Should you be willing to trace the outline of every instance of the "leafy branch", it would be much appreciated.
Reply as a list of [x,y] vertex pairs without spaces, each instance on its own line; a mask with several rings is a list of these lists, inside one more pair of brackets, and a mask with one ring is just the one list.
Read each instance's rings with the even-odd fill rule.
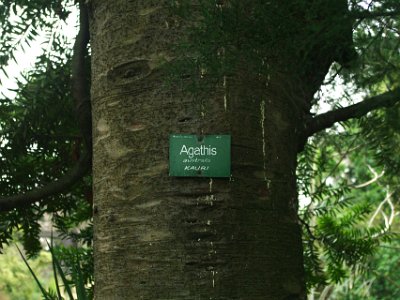
[[91,167],[91,120],[90,99],[88,89],[85,61],[87,52],[87,47],[89,40],[89,34],[87,10],[86,5],[80,2],[80,29],[75,41],[73,49],[72,68],[72,93],[75,103],[76,114],[81,133],[85,142],[85,152],[74,167],[67,172],[58,180],[22,194],[8,196],[0,198],[0,211],[9,211],[15,208],[24,207],[45,198],[65,191],[79,181],[83,176],[87,174]]
[[318,132],[331,127],[334,123],[346,121],[353,118],[359,118],[376,109],[393,106],[400,101],[400,87],[393,90],[383,93],[379,95],[368,98],[363,101],[353,105],[347,107],[341,108],[318,115],[308,120],[305,125],[304,132],[305,136],[309,137]]

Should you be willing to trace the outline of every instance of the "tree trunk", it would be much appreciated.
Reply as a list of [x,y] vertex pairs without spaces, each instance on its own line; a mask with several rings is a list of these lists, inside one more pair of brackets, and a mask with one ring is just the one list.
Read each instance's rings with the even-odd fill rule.
[[[305,286],[300,225],[297,218],[296,157],[302,142],[300,134],[305,108],[293,102],[301,95],[309,101],[326,72],[327,64],[320,64],[310,72],[313,80],[296,81],[293,74],[282,69],[264,80],[253,75],[246,67],[216,88],[215,93],[200,101],[182,93],[178,88],[167,84],[162,66],[173,57],[172,46],[181,33],[178,21],[174,19],[164,1],[100,1],[93,0],[91,6],[92,87],[94,146],[94,187],[95,261],[96,299],[250,299],[305,299]],[[177,178],[168,176],[168,140],[171,133],[208,134],[230,134],[232,138],[232,175],[231,179]],[[273,70],[294,61],[280,61]]]

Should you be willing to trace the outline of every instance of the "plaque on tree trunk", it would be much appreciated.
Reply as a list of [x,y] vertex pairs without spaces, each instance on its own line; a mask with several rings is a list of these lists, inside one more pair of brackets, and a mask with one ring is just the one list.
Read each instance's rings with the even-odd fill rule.
[[202,136],[179,134],[173,134],[170,136],[169,147],[169,176],[186,177],[230,177],[231,173],[230,163],[231,161],[231,135],[206,135]]

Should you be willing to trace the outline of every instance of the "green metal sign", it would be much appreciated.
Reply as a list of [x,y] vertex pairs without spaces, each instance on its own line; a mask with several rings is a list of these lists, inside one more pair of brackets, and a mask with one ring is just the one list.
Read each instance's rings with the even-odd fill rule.
[[207,135],[203,136],[179,134],[170,135],[169,148],[169,176],[188,177],[230,177],[231,173],[230,167],[231,161],[231,135]]

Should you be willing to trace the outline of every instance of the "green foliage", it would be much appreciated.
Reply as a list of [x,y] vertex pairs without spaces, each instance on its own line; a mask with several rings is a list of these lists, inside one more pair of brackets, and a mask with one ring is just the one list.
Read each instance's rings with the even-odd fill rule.
[[[19,255],[16,247],[13,245],[5,248],[4,250],[4,254],[0,255],[0,263],[1,267],[0,278],[0,294],[8,299],[12,300],[41,299],[41,293],[33,279],[32,279]],[[50,266],[51,256],[48,252],[41,251],[38,256],[30,261],[32,268],[36,270],[37,274],[43,281],[45,286],[51,287],[55,285],[52,279]]]
[[[15,98],[0,97],[0,167],[2,175],[0,179],[0,196],[14,195],[29,191],[61,178],[79,159],[83,146],[82,139],[76,124],[74,102],[71,95],[71,42],[62,31],[54,30],[65,20],[75,5],[74,1],[3,1],[0,10],[0,20],[3,25],[0,43],[0,57],[4,59],[0,72],[4,70],[7,61],[14,58],[15,52],[28,45],[31,40],[40,34],[45,36],[45,48],[42,53],[36,60],[34,69],[23,74],[18,80]],[[51,196],[45,205],[40,201],[27,208],[0,213],[0,250],[12,240],[15,232],[20,232],[19,237],[29,258],[38,254],[41,248],[40,242],[41,222],[44,216],[50,216],[62,237],[86,248],[75,250],[79,257],[84,256],[83,280],[88,281],[93,269],[91,255],[92,228],[91,223],[92,210],[91,179],[89,177],[65,194]],[[62,257],[65,261],[73,265],[72,258]]]
[[[382,245],[377,254],[371,262],[370,265],[371,275],[368,279],[372,281],[370,293],[370,299],[383,300],[395,299],[400,297],[400,272],[398,267],[398,263],[400,259],[399,250],[400,241],[398,241],[389,245]],[[366,279],[364,275],[364,280]]]
[[[352,78],[358,85],[375,91],[377,86],[384,86],[384,90],[398,86],[399,71],[400,63],[398,56],[399,40],[399,16],[388,18],[366,18],[358,21],[358,27],[354,35],[355,43],[358,47],[360,54],[359,64],[360,70],[352,74]],[[386,1],[373,1],[370,5],[370,11],[377,13],[385,11],[398,11],[400,6],[398,1],[384,0]]]
[[351,277],[346,280],[335,288],[332,298],[336,299],[351,300],[360,300],[364,299],[379,300],[387,300],[398,299],[400,295],[400,287],[399,283],[400,279],[400,274],[398,266],[399,256],[399,242],[397,241],[390,244],[385,244],[381,245],[372,259],[368,263],[364,271],[355,270]]
[[[396,241],[397,237],[391,233],[391,229],[396,223],[387,224],[388,220],[395,214],[395,207],[386,202],[389,193],[394,200],[398,198],[398,164],[400,160],[395,139],[388,142],[381,136],[374,136],[379,127],[369,127],[370,134],[365,134],[366,128],[374,114],[360,121],[348,122],[345,127],[346,131],[341,132],[331,131],[321,133],[312,138],[299,159],[299,189],[304,199],[308,199],[309,203],[302,208],[301,215],[304,224],[305,258],[309,287],[346,282],[352,278],[357,270],[358,277],[370,273],[371,263],[381,252],[380,246],[389,241]],[[381,115],[388,111],[375,112]],[[337,299],[354,299],[340,297]]]
[[[64,21],[70,12],[73,1],[3,1],[0,10],[0,18],[2,25],[2,34],[0,42],[1,72],[10,59],[15,59],[15,52],[29,45],[31,41],[41,33],[45,32],[47,46],[42,55],[37,58],[34,69],[25,74],[18,81],[17,95],[15,99],[0,98],[0,167],[2,174],[0,181],[0,193],[4,196],[22,193],[60,178],[79,158],[82,148],[82,140],[75,122],[74,104],[70,93],[71,81],[71,69],[70,65],[71,51],[63,32],[53,30],[60,21]],[[63,249],[70,255],[63,255],[63,262],[75,268],[71,274],[77,274],[88,283],[91,279],[92,269],[91,247],[92,231],[90,222],[91,216],[91,183],[89,177],[81,184],[76,186],[67,195],[55,195],[44,205],[39,201],[31,207],[0,214],[0,249],[11,240],[14,232],[21,232],[20,238],[28,257],[36,256],[41,248],[39,241],[41,229],[40,221],[44,215],[51,214],[55,223],[63,238],[72,239],[78,244],[82,241],[86,246],[75,251]],[[75,267],[79,257],[84,257],[84,270]],[[26,296],[17,299],[38,299],[40,296]],[[55,292],[48,295],[54,297]]]
[[[309,286],[325,284],[330,281],[337,282],[342,280],[346,276],[345,265],[350,266],[363,256],[371,253],[373,244],[368,231],[364,232],[359,229],[353,228],[354,223],[363,219],[369,211],[369,204],[356,201],[349,196],[349,190],[346,184],[343,184],[343,178],[334,176],[343,170],[342,160],[345,153],[339,156],[339,162],[335,160],[336,148],[331,146],[320,148],[316,141],[307,147],[299,161],[299,185],[304,197],[311,198],[311,202],[303,208],[302,217],[304,223],[305,255]],[[324,136],[320,134],[321,144],[327,143]]]
[[[71,83],[70,50],[61,32],[52,32],[50,52],[46,52],[37,58],[35,68],[23,76],[18,82],[17,94],[16,99],[0,98],[0,166],[2,173],[0,180],[0,193],[4,196],[18,194],[35,188],[62,177],[65,172],[75,164],[79,158],[82,148],[82,140],[77,127],[74,112],[74,105],[70,91]],[[40,230],[39,221],[45,213],[54,213],[54,218],[59,220],[60,216],[67,218],[71,217],[68,228],[63,228],[60,221],[58,228],[66,233],[73,225],[91,219],[91,184],[89,179],[77,186],[67,195],[57,195],[52,197],[46,206],[37,203],[30,208],[0,214],[0,247],[10,239],[14,230],[23,230],[22,241],[29,257],[33,255],[41,248],[38,241]],[[33,18],[33,14],[42,14],[38,20],[33,22],[44,22],[46,26],[51,27],[56,22],[55,9],[66,18],[72,1],[60,1],[56,3],[47,1],[34,2],[30,1],[18,3],[13,2],[6,3],[5,10],[18,6],[17,10],[27,10],[27,15],[21,15],[21,23],[25,18]],[[4,14],[4,22],[11,22]],[[7,47],[7,42],[2,42],[3,47]],[[52,18],[52,23],[45,23]]]
[[[47,61],[47,67],[44,71],[39,68],[29,73],[25,78],[26,83],[20,81],[17,97],[13,99],[0,99],[0,114],[1,142],[3,146],[0,151],[2,175],[0,179],[0,190],[3,195],[11,195],[34,189],[38,185],[53,181],[62,176],[78,159],[82,149],[82,140],[76,126],[73,104],[69,90],[70,86],[70,63]],[[46,206],[35,204],[33,209],[23,209],[0,214],[0,224],[4,230],[0,232],[0,243],[6,243],[15,229],[24,231],[23,240],[24,246],[30,256],[37,252],[40,248],[38,241],[40,227],[38,222],[44,213],[54,213],[56,221],[61,216],[66,217],[71,216],[71,220],[62,221],[71,228],[73,225],[91,218],[91,184],[89,179],[78,185],[67,195],[59,195],[53,196]],[[61,230],[61,221],[57,221]]]
[[53,253],[54,257],[56,257],[58,261],[62,261],[67,268],[67,275],[70,276],[70,281],[73,282],[77,290],[77,293],[82,295],[77,299],[85,299],[81,297],[84,297],[93,298],[93,284],[94,280],[93,275],[93,249],[90,247],[85,247],[83,246],[78,248],[72,247],[66,247],[61,245],[53,248]]
[[56,284],[55,291],[51,288],[46,291],[35,272],[23,255],[19,248],[18,250],[24,262],[28,268],[30,273],[34,279],[42,294],[42,297],[47,300],[60,300],[64,299],[63,294],[61,290],[64,289],[70,300],[86,300],[93,297],[92,294],[91,285],[87,290],[86,285],[88,284],[92,284],[92,282],[87,282],[93,278],[84,278],[85,273],[84,273],[81,265],[83,249],[76,249],[71,248],[66,251],[64,247],[61,253],[67,251],[69,260],[64,260],[57,256],[55,249],[52,245],[48,244],[51,255],[53,268],[53,274]]
[[400,128],[398,120],[398,117],[400,113],[400,105],[397,105],[392,108],[387,110],[374,112],[369,115],[369,117],[362,120],[361,128],[368,141],[368,145],[373,153],[374,156],[377,161],[394,180],[397,176],[400,169],[400,156],[398,151],[398,147],[400,143]]
[[[305,259],[309,288],[318,293],[328,284],[333,291],[332,299],[391,299],[392,292],[377,294],[373,292],[376,287],[375,278],[388,276],[381,272],[381,267],[385,265],[382,247],[397,243],[398,237],[393,234],[397,219],[395,215],[398,207],[400,159],[399,154],[399,104],[391,108],[374,111],[359,120],[354,120],[338,125],[334,128],[318,134],[311,138],[303,153],[299,156],[298,183],[301,198],[308,203],[301,208],[301,215],[304,233]],[[345,70],[334,64],[331,76],[327,81],[335,94],[337,77],[349,87],[342,100],[329,95],[321,100],[321,94],[315,94],[315,103],[319,103],[323,100],[334,108],[354,103],[353,94],[361,91],[375,95],[398,86],[398,79],[400,58],[398,54],[399,36],[399,17],[370,17],[361,1],[350,1],[353,15],[359,14],[365,16],[355,20],[354,43],[358,53],[358,63],[350,70]],[[372,15],[400,9],[399,1],[372,1],[367,8]]]
[[[41,32],[45,31],[49,32],[48,40],[53,39],[53,46],[62,40],[62,33],[53,31],[61,21],[65,21],[70,13],[70,9],[73,4],[73,0],[56,0],[52,1],[42,0],[31,1],[27,0],[20,0],[16,1],[2,0],[0,7],[0,22],[1,26],[0,33],[0,73],[5,74],[5,66],[12,60],[16,61],[15,55],[16,51],[26,51],[30,46],[32,41],[39,37]],[[63,47],[57,47],[58,52]]]

